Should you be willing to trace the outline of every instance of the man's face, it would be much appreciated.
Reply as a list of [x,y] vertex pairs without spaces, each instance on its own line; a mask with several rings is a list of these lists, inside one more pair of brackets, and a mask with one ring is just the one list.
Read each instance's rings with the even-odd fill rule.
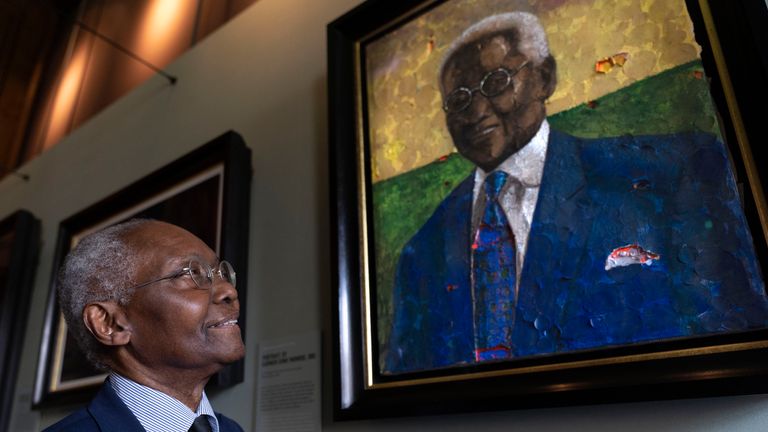
[[462,47],[448,60],[442,78],[443,100],[458,87],[477,89],[486,75],[500,68],[505,68],[514,74],[508,87],[498,95],[486,97],[477,90],[473,92],[471,104],[461,111],[446,113],[446,123],[458,152],[485,171],[491,171],[507,158],[527,144],[537,132],[546,115],[544,102],[555,89],[554,62],[550,58],[541,65],[535,66],[530,59],[518,51],[516,35],[502,35],[491,35]]
[[[189,275],[157,282],[137,289],[125,310],[131,329],[130,345],[134,356],[145,367],[159,371],[171,369],[199,370],[206,373],[215,373],[225,364],[233,362],[243,357],[244,349],[239,326],[231,321],[238,318],[239,308],[237,292],[233,286],[225,282],[215,273],[213,277],[213,284],[209,290],[199,289]],[[218,259],[214,252],[199,239],[187,231],[169,224],[158,222],[150,222],[129,235],[126,240],[137,252],[137,270],[132,280],[137,284],[172,274],[185,267],[192,258],[217,270]]]

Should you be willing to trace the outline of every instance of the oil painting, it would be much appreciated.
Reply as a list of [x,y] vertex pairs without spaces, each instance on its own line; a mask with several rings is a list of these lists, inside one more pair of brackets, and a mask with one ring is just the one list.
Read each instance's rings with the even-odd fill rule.
[[768,300],[754,243],[766,239],[753,236],[743,210],[743,196],[724,140],[686,0],[454,0],[441,3],[361,45],[361,72],[367,157],[364,162],[371,190],[371,247],[375,268],[372,296],[375,303],[371,354],[379,375],[387,376],[704,336],[744,332],[768,327]]

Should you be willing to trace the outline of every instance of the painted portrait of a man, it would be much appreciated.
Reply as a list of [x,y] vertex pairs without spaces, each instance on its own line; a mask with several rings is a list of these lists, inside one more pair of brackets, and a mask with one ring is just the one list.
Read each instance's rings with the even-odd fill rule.
[[[675,20],[685,12],[650,1],[582,0],[567,5],[541,1],[537,7],[517,10],[517,2],[494,2],[494,8],[463,27],[441,45],[435,32],[428,35],[427,52],[440,51],[439,59],[429,60],[435,69],[433,86],[417,81],[414,94],[432,92],[440,109],[439,118],[453,152],[431,163],[390,176],[373,190],[378,223],[405,192],[438,177],[440,192],[389,248],[376,257],[391,264],[377,280],[385,295],[378,313],[389,318],[380,322],[380,369],[385,375],[685,337],[764,328],[768,325],[768,300],[727,151],[718,133],[710,102],[688,91],[690,85],[706,90],[697,53],[686,52],[690,37],[662,27],[651,50],[673,49],[680,58],[670,68],[663,65],[661,52],[648,70],[624,84],[608,75],[613,68],[630,77],[633,63],[648,62],[646,50],[631,37],[654,33],[643,21],[661,7]],[[617,81],[612,89],[581,93],[573,72],[562,71],[558,57],[573,68],[575,54],[558,54],[550,46],[548,30],[558,26],[554,14],[582,13],[605,3],[628,15],[624,40],[590,64],[590,86],[606,86],[604,77]],[[374,141],[381,143],[380,172],[395,165],[383,163],[403,141],[393,143],[385,122],[372,125]],[[655,111],[656,124],[636,126],[630,122],[649,116],[645,111]],[[402,65],[393,61],[374,71],[384,75]],[[581,34],[596,44],[605,36],[595,27],[596,35]],[[561,76],[570,95],[557,94]],[[615,127],[608,124],[612,114],[622,118]],[[387,84],[374,80],[370,93]],[[579,49],[560,40],[557,46]],[[549,17],[547,29],[538,15]],[[437,122],[437,114],[422,122]],[[423,156],[420,146],[412,155]],[[667,43],[676,36],[682,43]]]

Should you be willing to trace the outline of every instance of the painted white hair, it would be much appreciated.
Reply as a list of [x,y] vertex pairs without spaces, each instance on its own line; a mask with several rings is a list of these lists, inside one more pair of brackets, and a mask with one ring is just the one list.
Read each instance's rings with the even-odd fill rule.
[[153,221],[148,219],[133,219],[90,234],[81,239],[74,249],[69,252],[58,275],[59,284],[57,290],[60,306],[69,330],[88,359],[99,369],[109,369],[109,365],[104,362],[104,346],[95,339],[83,323],[83,311],[86,305],[96,302],[115,301],[122,305],[127,304],[133,293],[133,285],[132,276],[136,270],[136,251],[125,242],[126,235]]
[[466,45],[493,34],[504,34],[513,31],[517,31],[517,50],[523,54],[536,66],[540,65],[550,54],[545,32],[537,17],[529,12],[512,12],[494,15],[485,18],[466,29],[459,37],[455,39],[445,53],[439,69],[439,75],[441,82],[447,63],[456,52]]

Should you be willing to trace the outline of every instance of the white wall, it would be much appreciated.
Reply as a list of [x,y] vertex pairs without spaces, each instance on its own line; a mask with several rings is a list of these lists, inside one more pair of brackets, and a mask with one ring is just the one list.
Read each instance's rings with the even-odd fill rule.
[[[359,0],[261,0],[171,65],[169,71],[180,79],[173,88],[163,78],[155,77],[93,119],[54,148],[20,169],[32,178],[27,182],[11,175],[0,181],[0,218],[24,207],[43,221],[43,244],[17,387],[11,431],[36,431],[62,418],[69,410],[33,411],[29,409],[58,225],[64,219],[230,129],[238,130],[252,150],[254,174],[252,187],[247,344],[247,359],[255,359],[257,341],[316,330],[324,325],[330,298],[330,258],[328,198],[325,25],[357,4]],[[481,414],[339,423],[324,419],[326,431],[464,431],[470,427],[477,430],[600,431],[768,431],[768,395],[713,399],[489,413]],[[252,404],[255,388],[255,368],[248,366],[245,382],[212,398],[215,407],[239,421],[249,431],[254,423]]]

